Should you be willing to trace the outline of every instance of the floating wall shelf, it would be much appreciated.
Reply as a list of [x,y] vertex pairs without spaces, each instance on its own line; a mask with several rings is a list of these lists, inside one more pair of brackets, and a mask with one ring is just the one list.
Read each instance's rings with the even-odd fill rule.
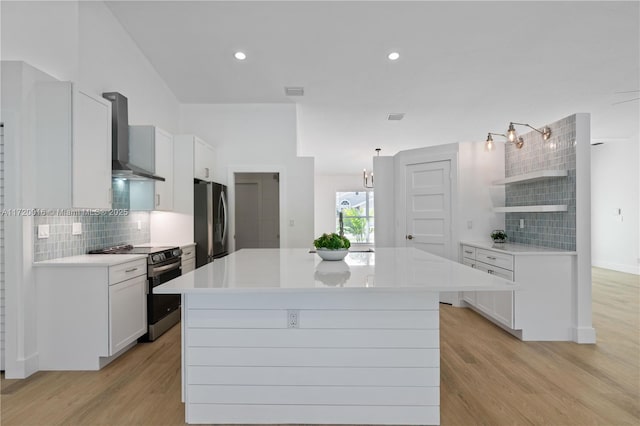
[[518,206],[500,207],[496,207],[493,209],[495,213],[509,213],[532,212],[563,212],[567,211],[567,205],[532,205],[530,206]]
[[568,176],[567,170],[541,170],[537,171],[493,181],[493,185],[502,185],[520,183],[526,183],[549,179],[564,177]]

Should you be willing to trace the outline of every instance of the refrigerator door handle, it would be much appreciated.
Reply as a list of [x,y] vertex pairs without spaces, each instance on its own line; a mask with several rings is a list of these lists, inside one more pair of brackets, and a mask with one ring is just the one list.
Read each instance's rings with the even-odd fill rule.
[[228,229],[228,215],[226,199],[226,195],[223,189],[221,192],[221,198],[223,210],[224,217],[224,221],[222,237],[222,243],[224,246],[226,238]]
[[214,233],[213,224],[213,193],[211,184],[207,184],[207,225],[208,231],[207,235],[208,243],[208,251],[207,255],[210,260],[213,256],[213,231]]

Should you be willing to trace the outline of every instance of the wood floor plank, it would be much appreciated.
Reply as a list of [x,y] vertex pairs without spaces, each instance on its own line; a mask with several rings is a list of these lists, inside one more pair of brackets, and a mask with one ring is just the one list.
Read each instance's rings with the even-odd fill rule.
[[[554,425],[640,425],[640,276],[593,268],[593,321],[598,341],[597,345],[580,345],[568,342],[522,342],[470,310],[442,305],[440,314],[441,332],[441,421],[443,425]],[[180,401],[180,327],[175,327],[155,342],[138,345],[99,372],[39,372],[24,380],[7,380],[2,377],[0,403],[0,423],[4,426],[21,425],[184,425],[184,406]]]

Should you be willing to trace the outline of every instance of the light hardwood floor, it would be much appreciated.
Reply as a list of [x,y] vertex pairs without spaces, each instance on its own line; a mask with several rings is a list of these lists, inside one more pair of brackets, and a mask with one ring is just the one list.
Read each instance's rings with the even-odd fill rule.
[[[593,269],[593,320],[598,340],[597,345],[581,345],[563,342],[522,342],[486,321],[470,310],[441,305],[441,422],[445,425],[640,425],[640,280],[639,276],[598,269]],[[184,425],[184,408],[180,400],[180,328],[175,327],[153,343],[139,345],[99,372],[40,372],[25,380],[2,380],[1,421],[2,426],[17,425]]]

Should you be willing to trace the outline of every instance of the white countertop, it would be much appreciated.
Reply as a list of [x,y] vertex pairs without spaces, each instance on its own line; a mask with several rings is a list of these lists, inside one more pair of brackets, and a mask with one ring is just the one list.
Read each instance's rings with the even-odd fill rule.
[[33,263],[34,268],[35,267],[67,266],[65,267],[74,266],[82,267],[91,266],[103,266],[105,267],[117,265],[140,259],[146,259],[148,255],[142,254],[87,254],[53,259]]
[[467,245],[479,248],[494,250],[514,255],[576,255],[577,251],[572,251],[554,248],[543,247],[513,243],[509,243],[495,244],[490,241],[462,241],[461,244]]
[[185,247],[197,245],[196,244],[195,242],[181,243],[178,244],[174,243],[168,243],[165,242],[161,243],[146,243],[133,245],[136,247],[181,247],[179,248]]
[[306,249],[244,249],[224,257],[154,288],[154,293],[206,293],[222,291],[226,292],[285,291],[313,290],[320,291],[333,291],[337,288],[346,289],[422,289],[434,291],[513,290],[519,288],[515,283],[413,248],[380,248],[374,253],[349,253],[344,261],[322,261],[317,254],[312,254]]

